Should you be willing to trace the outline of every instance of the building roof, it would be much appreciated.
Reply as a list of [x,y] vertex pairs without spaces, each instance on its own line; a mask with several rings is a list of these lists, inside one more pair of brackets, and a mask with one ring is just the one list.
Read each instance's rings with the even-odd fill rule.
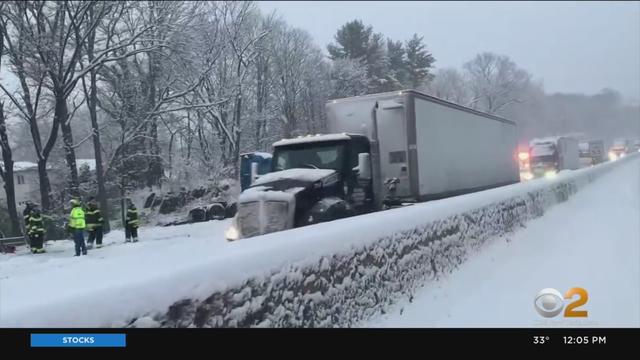
[[[14,161],[13,167],[13,171],[16,172],[33,169],[37,169],[37,164],[32,162],[24,161]],[[0,160],[0,168],[1,166],[4,170],[4,162]]]
[[[26,161],[14,161],[14,165],[13,168],[14,172],[26,171],[27,170],[37,169],[37,163]],[[78,170],[85,164],[88,166],[90,171],[95,171],[96,167],[96,163],[95,159],[76,159],[76,166]],[[47,169],[51,170],[55,168],[50,164],[47,164]],[[4,170],[4,165],[3,161],[0,161],[0,165]]]

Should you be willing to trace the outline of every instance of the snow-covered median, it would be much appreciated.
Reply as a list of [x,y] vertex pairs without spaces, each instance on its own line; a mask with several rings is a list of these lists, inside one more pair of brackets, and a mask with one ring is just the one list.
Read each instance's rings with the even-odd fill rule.
[[[412,302],[402,300],[387,315],[378,317],[363,325],[378,327],[543,327],[551,326],[570,327],[640,327],[640,163],[636,161],[611,172],[567,201],[552,208],[542,217],[529,222],[526,228],[488,246],[453,273],[426,286],[416,293]],[[542,317],[534,310],[534,297],[539,290],[551,287],[563,293],[574,287],[581,287],[588,291],[589,301],[578,309],[589,311],[586,318],[564,318],[561,314],[549,320]]]
[[[596,177],[619,165],[625,166],[621,163],[607,164],[594,168],[563,173],[552,179],[542,179],[472,194],[276,233],[226,243],[222,236],[227,222],[210,222],[175,227],[143,229],[140,244],[116,245],[92,251],[88,257],[72,258],[71,243],[61,246],[64,252],[38,256],[20,255],[0,258],[0,326],[125,326],[132,323],[137,326],[351,326],[389,308],[393,302],[410,294],[427,281],[454,269],[487,241],[515,230],[532,218],[542,215],[548,207],[567,198]],[[123,236],[111,233],[107,241]],[[638,164],[637,158],[623,162]]]

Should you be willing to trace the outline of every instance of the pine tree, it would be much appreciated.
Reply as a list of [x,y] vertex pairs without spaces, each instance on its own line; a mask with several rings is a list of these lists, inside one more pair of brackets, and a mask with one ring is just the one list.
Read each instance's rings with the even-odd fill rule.
[[343,59],[350,59],[359,61],[366,67],[368,82],[368,93],[384,91],[388,88],[390,81],[388,71],[388,62],[384,40],[384,36],[379,33],[373,33],[372,26],[366,26],[359,20],[354,20],[343,25],[337,32],[334,38],[337,43],[328,45],[327,49],[332,60]]
[[387,54],[389,63],[390,83],[390,90],[396,90],[404,87],[407,80],[407,74],[405,60],[405,51],[403,43],[400,41],[394,41],[388,38],[387,43]]
[[334,37],[337,44],[329,44],[327,48],[332,60],[348,58],[349,59],[365,60],[369,52],[369,44],[372,33],[372,26],[366,26],[359,20],[355,20],[345,24],[339,29]]
[[423,37],[414,34],[410,40],[406,44],[406,66],[408,77],[408,85],[415,89],[421,88],[433,78],[433,75],[429,72],[435,60],[431,53],[428,52],[423,42]]

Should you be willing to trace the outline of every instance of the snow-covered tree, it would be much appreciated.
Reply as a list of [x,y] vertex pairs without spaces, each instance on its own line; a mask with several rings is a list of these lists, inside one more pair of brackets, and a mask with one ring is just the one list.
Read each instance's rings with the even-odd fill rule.
[[443,68],[435,72],[433,80],[428,85],[425,90],[428,93],[436,97],[465,106],[469,104],[471,99],[471,95],[467,81],[461,73],[456,68]]
[[478,55],[472,60],[463,65],[469,80],[469,87],[472,93],[471,107],[492,114],[499,114],[507,110],[509,106],[524,101],[523,96],[523,92],[528,86],[530,82],[530,76],[528,72],[520,68],[510,59],[506,56],[485,52]]
[[362,95],[367,93],[368,87],[368,79],[366,69],[359,61],[351,59],[337,59],[332,62],[331,69],[332,98],[339,98]]

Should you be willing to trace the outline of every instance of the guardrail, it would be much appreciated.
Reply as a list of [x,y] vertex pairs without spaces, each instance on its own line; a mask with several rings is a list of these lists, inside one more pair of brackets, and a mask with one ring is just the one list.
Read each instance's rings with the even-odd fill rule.
[[19,245],[24,245],[25,243],[25,238],[22,236],[18,237],[16,237],[0,238],[0,244],[5,245],[10,245],[14,246]]

